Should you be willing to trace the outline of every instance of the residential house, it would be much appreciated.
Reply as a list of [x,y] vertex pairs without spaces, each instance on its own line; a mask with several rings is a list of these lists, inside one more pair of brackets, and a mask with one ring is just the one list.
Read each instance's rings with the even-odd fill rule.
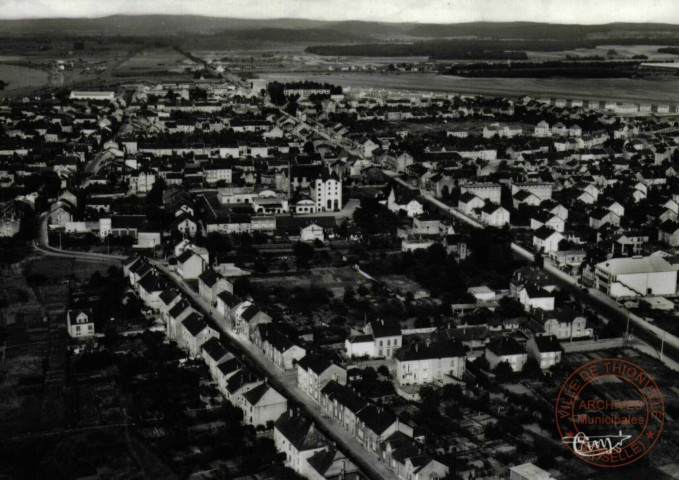
[[485,348],[485,357],[488,362],[491,369],[496,368],[501,362],[507,362],[514,372],[520,372],[523,368],[527,360],[527,354],[525,349],[514,338],[503,336],[491,339]]
[[512,199],[514,208],[518,209],[520,205],[535,206],[539,206],[542,201],[538,196],[531,192],[526,190],[519,190],[513,195]]
[[274,443],[277,451],[284,453],[286,458],[285,464],[290,468],[302,476],[306,476],[309,470],[308,459],[318,452],[324,450],[328,444],[326,439],[321,433],[316,430],[311,420],[293,410],[289,410],[288,412],[281,415],[276,421],[274,425]]
[[[648,244],[650,238],[649,235],[641,232],[630,231],[617,236],[612,246],[612,253],[614,257],[619,256],[626,256],[639,255],[643,250],[644,246]],[[679,231],[678,232],[677,244],[679,246]],[[659,240],[664,241],[661,233]],[[677,223],[677,230],[679,230],[679,225]]]
[[224,291],[231,293],[233,292],[233,286],[230,281],[217,273],[211,268],[207,268],[198,278],[199,293],[201,297],[205,298],[210,304],[215,305],[217,304],[217,299],[219,294]]
[[465,370],[466,356],[462,344],[456,341],[441,341],[433,343],[423,344],[416,343],[407,348],[400,349],[395,356],[395,379],[401,385],[420,385],[435,382],[441,384],[451,383],[455,379],[462,380]]
[[201,315],[194,311],[187,316],[181,323],[182,327],[181,332],[181,336],[182,344],[186,346],[191,357],[198,357],[201,353],[201,346],[212,337],[219,338],[219,333],[210,327]]
[[658,240],[662,242],[671,247],[675,247],[679,246],[679,223],[669,220],[665,220],[658,228]]
[[225,347],[217,337],[211,337],[201,346],[202,356],[210,372],[211,378],[217,379],[219,375],[219,370],[218,368],[221,363],[235,357]]
[[321,390],[321,399],[320,404],[323,411],[346,429],[354,438],[357,434],[358,418],[357,416],[360,411],[368,406],[367,401],[350,388],[333,381],[329,381]]
[[261,323],[256,327],[253,337],[253,342],[260,347],[271,361],[280,368],[284,370],[291,370],[296,369],[297,362],[306,355],[306,350],[287,336],[275,325],[271,323]]
[[166,320],[166,336],[171,340],[181,341],[181,322],[192,313],[194,312],[194,310],[185,299],[180,299],[168,312]]
[[555,294],[532,284],[528,284],[519,289],[519,300],[526,310],[529,311],[539,309],[547,311],[554,310]]
[[526,345],[526,349],[528,354],[531,358],[535,359],[542,370],[548,369],[561,362],[563,352],[563,348],[555,336],[548,335],[550,336],[534,336],[529,339]]
[[266,426],[269,422],[273,423],[282,415],[286,413],[287,409],[287,399],[266,383],[263,383],[242,394],[244,402],[243,407],[244,416],[243,420],[246,424],[254,426]]
[[500,228],[510,223],[510,213],[503,206],[488,203],[482,208],[481,219],[483,223],[490,226]]
[[424,213],[424,209],[423,204],[416,199],[414,194],[403,189],[392,187],[389,191],[386,201],[386,205],[389,210],[396,213],[400,212],[402,210],[410,217],[414,217]]
[[391,412],[380,406],[368,405],[357,413],[357,425],[355,438],[367,449],[381,456],[381,447],[383,442],[395,432],[400,431],[407,435],[412,437],[413,433],[412,427],[404,423],[396,416]]
[[530,226],[531,230],[538,230],[540,227],[545,226],[551,229],[561,233],[565,232],[565,220],[553,213],[546,211],[541,211],[532,216],[530,220]]
[[238,304],[242,303],[240,299],[228,291],[224,290],[217,295],[217,311],[228,320],[233,321],[234,319],[233,315],[233,311]]
[[396,321],[386,321],[382,319],[369,322],[364,329],[364,333],[372,336],[374,343],[374,357],[382,357],[391,358],[394,354],[402,345],[402,334],[400,326]]
[[533,246],[537,252],[547,254],[559,250],[559,244],[565,237],[558,230],[554,230],[547,226],[542,226],[533,233]]
[[206,263],[202,257],[191,250],[187,248],[177,259],[176,272],[185,280],[197,279],[203,272],[206,267]]
[[468,192],[461,194],[458,200],[458,209],[463,213],[467,215],[474,215],[474,211],[478,209],[482,209],[485,205],[485,201],[479,197],[471,193]]
[[598,208],[591,212],[589,216],[589,225],[593,230],[598,230],[605,225],[620,226],[620,218],[617,214],[610,210],[607,210],[602,208]]
[[312,223],[300,229],[300,241],[305,242],[313,242],[317,240],[323,242],[325,239],[324,233],[324,229],[315,223]]
[[532,313],[531,320],[531,327],[538,336],[554,336],[560,340],[568,340],[593,336],[593,328],[587,328],[587,323],[586,318],[569,308],[562,308],[549,312],[539,310]]
[[234,331],[246,339],[251,340],[257,325],[265,323],[269,323],[273,320],[269,315],[262,311],[255,304],[249,304],[243,309],[236,311],[234,317]]
[[66,317],[67,323],[67,330],[70,337],[77,339],[90,338],[95,336],[95,325],[91,309],[76,309],[74,310],[68,310]]
[[327,383],[333,380],[343,385],[347,382],[347,373],[344,368],[314,354],[308,354],[297,363],[297,385],[303,391],[319,402],[321,397],[320,392]]
[[306,460],[308,466],[306,469],[306,477],[310,480],[362,480],[363,476],[358,467],[339,451],[333,448],[327,448],[317,452]]

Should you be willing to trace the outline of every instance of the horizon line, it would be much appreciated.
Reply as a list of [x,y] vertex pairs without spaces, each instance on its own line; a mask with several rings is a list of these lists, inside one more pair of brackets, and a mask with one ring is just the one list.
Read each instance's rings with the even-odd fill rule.
[[603,26],[619,24],[642,25],[666,25],[679,26],[679,23],[665,22],[646,22],[618,21],[602,23],[571,23],[525,20],[496,21],[476,20],[461,22],[438,22],[404,21],[365,20],[357,19],[331,19],[300,17],[249,17],[212,15],[171,13],[114,13],[109,15],[91,16],[51,16],[47,17],[29,16],[18,18],[4,18],[0,16],[0,21],[7,22],[15,22],[37,20],[95,20],[116,17],[197,17],[209,19],[230,19],[254,21],[296,20],[314,22],[339,23],[357,22],[362,23],[371,23],[400,25],[407,24],[432,25],[457,25],[480,24],[517,24],[522,23],[540,25],[571,26]]

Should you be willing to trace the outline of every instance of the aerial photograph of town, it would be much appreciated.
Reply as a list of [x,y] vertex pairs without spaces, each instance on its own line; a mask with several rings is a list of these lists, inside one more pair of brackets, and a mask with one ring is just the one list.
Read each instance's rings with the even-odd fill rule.
[[0,480],[592,480],[679,480],[679,271],[679,3],[673,0],[193,0],[108,0],[2,0],[0,12]]

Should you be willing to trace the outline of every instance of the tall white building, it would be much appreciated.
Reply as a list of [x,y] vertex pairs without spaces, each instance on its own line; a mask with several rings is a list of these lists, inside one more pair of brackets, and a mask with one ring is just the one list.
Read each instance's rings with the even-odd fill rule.
[[309,186],[311,197],[314,202],[318,212],[325,211],[339,211],[342,207],[342,182],[337,178],[333,176],[315,178],[317,179]]

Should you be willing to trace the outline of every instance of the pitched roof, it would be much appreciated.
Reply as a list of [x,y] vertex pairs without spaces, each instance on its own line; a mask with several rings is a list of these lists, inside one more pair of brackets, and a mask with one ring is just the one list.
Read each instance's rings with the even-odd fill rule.
[[282,414],[275,423],[275,428],[300,452],[324,447],[327,443],[326,439],[314,428],[311,420],[301,415],[294,414],[292,410],[287,413]]
[[245,385],[253,383],[258,381],[258,380],[255,374],[245,369],[242,369],[237,372],[227,381],[226,390],[230,393],[235,393]]
[[186,310],[186,309],[191,308],[189,304],[186,300],[182,299],[175,306],[170,309],[169,314],[172,318],[178,318],[180,314]]
[[361,343],[369,343],[374,341],[373,336],[371,335],[353,335],[347,339],[348,342],[352,344]]
[[553,229],[544,225],[535,230],[534,235],[536,237],[542,240],[545,240],[556,234],[557,235],[562,236],[560,233]]
[[407,348],[401,348],[396,352],[395,357],[400,361],[411,361],[431,359],[453,358],[460,357],[465,357],[465,351],[462,343],[453,340],[442,341],[434,342],[428,345],[424,344],[414,344]]
[[503,356],[521,354],[525,353],[524,348],[513,338],[504,336],[493,338],[485,347],[495,354],[500,357]]
[[165,290],[161,293],[159,297],[163,304],[167,306],[168,305],[172,303],[176,298],[180,296],[179,292],[176,290],[171,288]]
[[559,352],[564,351],[560,343],[554,335],[550,335],[548,336],[538,336],[534,337],[534,340],[539,352]]
[[221,292],[216,296],[220,299],[229,307],[232,308],[239,303],[240,303],[240,299],[231,293],[225,290]]
[[375,338],[390,337],[395,336],[399,336],[402,334],[400,324],[396,321],[391,321],[382,319],[370,321],[370,324],[374,339]]
[[220,360],[230,353],[228,351],[224,346],[216,337],[212,337],[203,344],[201,348],[207,353],[210,358],[216,361]]
[[182,324],[191,335],[195,337],[204,329],[208,326],[203,317],[194,311],[182,321]]
[[368,405],[367,401],[362,398],[355,392],[348,387],[340,384],[333,380],[329,382],[321,391],[322,394],[327,396],[330,400],[337,400],[338,404],[348,409],[353,413],[356,414]]
[[217,367],[222,374],[227,375],[238,370],[243,366],[240,360],[234,357],[220,363]]
[[207,286],[211,288],[216,284],[220,277],[212,268],[208,268],[200,274],[198,278]]
[[298,362],[298,366],[305,370],[310,370],[314,372],[319,375],[331,367],[332,363],[328,360],[324,358],[314,354],[307,354]]
[[195,253],[189,249],[183,251],[177,258],[177,261],[179,264],[183,264],[193,256],[195,255]]
[[243,395],[246,400],[252,405],[256,405],[261,399],[269,390],[274,390],[270,386],[265,383],[263,383],[250,390]]
[[360,411],[357,416],[365,425],[369,429],[376,434],[380,435],[386,431],[389,427],[395,423],[397,419],[394,414],[380,407],[377,407],[370,405]]
[[486,203],[482,209],[482,211],[486,213],[491,214],[497,211],[498,210],[504,208],[500,205],[490,203]]
[[257,314],[262,311],[254,304],[249,306],[241,313],[241,318],[246,321],[249,321],[257,315]]

